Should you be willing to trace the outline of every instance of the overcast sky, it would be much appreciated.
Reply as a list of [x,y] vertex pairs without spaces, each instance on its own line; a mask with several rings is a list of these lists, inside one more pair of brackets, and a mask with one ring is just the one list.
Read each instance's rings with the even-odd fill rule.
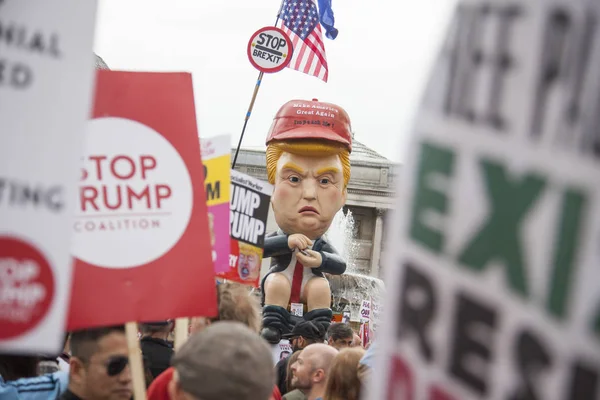
[[[324,83],[316,78],[288,69],[265,76],[244,138],[243,147],[262,147],[273,117],[279,107],[286,101],[297,98],[306,99],[316,98],[341,105],[349,113],[356,139],[392,160],[401,161],[412,119],[433,59],[439,49],[455,0],[332,0],[339,36],[334,40],[324,39],[329,67],[329,83]],[[105,60],[111,69],[157,71],[187,71],[193,74],[197,113],[200,136],[207,137],[226,133],[232,135],[232,143],[237,143],[258,73],[247,60],[246,47],[250,36],[261,27],[273,24],[280,4],[280,0],[100,0],[96,33],[95,52]]]

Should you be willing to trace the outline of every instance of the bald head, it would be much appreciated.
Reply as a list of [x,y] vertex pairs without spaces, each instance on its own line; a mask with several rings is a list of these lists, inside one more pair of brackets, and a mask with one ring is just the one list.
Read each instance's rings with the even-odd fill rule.
[[292,386],[305,392],[306,394],[311,393],[313,398],[323,397],[322,396],[327,380],[327,376],[333,360],[338,352],[334,347],[321,343],[316,344],[312,344],[304,348],[300,353],[296,361],[291,365],[292,377]]
[[334,358],[338,352],[335,348],[325,344],[319,343],[317,344],[312,344],[308,346],[303,350],[302,355],[304,359],[309,361],[311,365],[313,370],[318,369],[323,369],[327,373]]

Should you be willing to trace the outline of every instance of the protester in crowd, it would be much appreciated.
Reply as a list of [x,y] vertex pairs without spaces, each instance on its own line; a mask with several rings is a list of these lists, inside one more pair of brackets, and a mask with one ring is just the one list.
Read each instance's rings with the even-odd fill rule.
[[354,338],[354,332],[348,324],[344,323],[334,323],[329,326],[327,333],[327,342],[329,345],[334,347],[338,350],[352,346]]
[[67,332],[64,337],[63,343],[63,347],[62,352],[58,356],[51,354],[45,354],[39,355],[39,361],[37,367],[37,375],[51,374],[58,371],[69,371],[69,335]]
[[39,361],[37,365],[37,375],[51,374],[60,371],[59,363],[57,357],[50,355],[46,355],[39,357]]
[[[42,359],[38,356],[16,355],[0,355],[0,400],[37,400],[56,399],[66,390],[68,383],[68,368],[61,367],[59,361],[52,357],[45,357]],[[68,348],[67,343],[64,348]],[[59,372],[51,373],[58,370]]]
[[224,399],[247,400],[268,400],[273,388],[274,376],[271,352],[265,341],[257,334],[239,322],[223,322],[209,326],[202,332],[190,337],[173,358],[174,374],[169,386],[170,400],[220,400]]
[[362,364],[363,364],[372,369],[375,365],[375,358],[377,357],[378,349],[377,342],[372,342],[360,362]]
[[191,326],[190,333],[193,334],[200,331],[216,321],[237,321],[244,324],[254,331],[259,332],[261,328],[260,305],[257,298],[249,294],[248,289],[243,285],[233,282],[228,282],[217,285],[218,316],[214,318],[198,317],[191,319]]
[[140,324],[140,328],[142,335],[140,342],[142,353],[147,363],[146,365],[150,372],[153,378],[155,378],[170,367],[170,362],[174,351],[173,346],[168,340],[169,335],[173,327],[173,323],[170,319],[166,321],[150,322]]
[[358,375],[359,362],[365,353],[364,349],[358,347],[356,348],[347,348],[340,351],[334,358],[329,370],[325,393],[322,400],[360,400],[361,390],[361,382]]
[[283,400],[306,400],[306,397],[304,393],[298,389],[292,384],[293,376],[293,372],[290,367],[295,363],[302,350],[293,353],[289,357],[288,366],[286,372],[286,389],[287,393],[283,396]]
[[192,317],[194,318],[190,318],[189,331],[190,335],[201,331],[208,327],[212,322],[210,318],[206,317]]
[[71,338],[71,352],[68,390],[62,395],[61,400],[75,400],[79,399],[88,400],[130,400],[133,393],[131,372],[129,367],[128,348],[124,326],[113,326],[81,330],[73,332]]
[[[217,293],[218,317],[208,319],[201,317],[191,319],[191,337],[202,332],[210,326],[220,321],[237,321],[247,326],[254,332],[259,333],[261,320],[260,317],[260,305],[257,298],[249,294],[248,289],[243,285],[233,282],[228,282],[217,285]],[[148,400],[161,400],[168,399],[168,385],[172,380],[174,369],[169,368],[155,379],[148,389],[147,394]]]
[[3,355],[0,355],[0,374],[6,382],[23,378],[34,377],[38,375],[37,367],[40,360],[40,358],[36,356],[14,355],[7,354]]
[[147,358],[143,356],[142,357],[142,361],[144,380],[146,389],[150,386],[154,379],[154,377],[149,368],[149,364],[150,364]]
[[68,373],[65,371],[60,371],[53,374],[48,374],[41,376],[37,376],[24,378],[8,381],[4,379],[3,368],[0,366],[0,400],[54,400],[60,397],[66,389],[68,385]]
[[307,400],[323,400],[328,375],[331,364],[338,352],[334,347],[321,343],[308,345],[299,355],[296,361],[291,367],[293,375],[292,384],[306,395]]
[[292,384],[293,373],[291,370],[291,365],[296,361],[298,357],[301,352],[301,350],[299,351],[293,352],[289,357],[288,364],[286,372],[286,378],[285,387],[288,394],[295,389]]
[[275,385],[274,384],[273,389],[271,395],[269,398],[269,400],[282,400],[282,397],[280,392],[277,386]]
[[367,365],[359,363],[358,369],[357,371],[357,375],[362,387],[366,387],[372,374],[371,373],[372,371]]
[[[321,332],[317,326],[312,321],[299,321],[294,327],[291,333],[283,336],[289,340],[294,352],[304,349],[308,345],[321,342],[324,340]],[[289,363],[289,358],[281,360],[276,364],[276,383],[282,395],[287,394],[286,380],[287,376],[286,373]]]
[[377,342],[372,342],[362,358],[359,363],[358,372],[358,376],[364,387],[371,375],[373,369],[375,365],[375,360],[377,356],[378,347],[377,346]]
[[354,332],[353,337],[352,346],[350,347],[363,347],[362,340],[358,334]]

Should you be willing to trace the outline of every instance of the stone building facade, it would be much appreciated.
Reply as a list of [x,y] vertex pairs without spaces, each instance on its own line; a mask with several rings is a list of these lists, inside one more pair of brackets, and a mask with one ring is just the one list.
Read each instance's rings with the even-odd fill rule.
[[[382,257],[386,247],[384,237],[386,216],[395,203],[395,182],[398,176],[399,166],[358,141],[354,139],[351,157],[351,179],[349,183],[347,201],[343,211],[350,210],[355,218],[354,239],[358,245],[355,256],[355,265],[359,273],[379,278],[381,274],[381,265]],[[266,170],[265,149],[257,149],[245,148],[240,150],[235,169],[261,180],[267,181]],[[271,212],[267,225],[267,232],[272,232],[278,228]],[[263,265],[263,274],[268,268],[269,260],[264,260]],[[234,148],[232,155],[236,152]]]

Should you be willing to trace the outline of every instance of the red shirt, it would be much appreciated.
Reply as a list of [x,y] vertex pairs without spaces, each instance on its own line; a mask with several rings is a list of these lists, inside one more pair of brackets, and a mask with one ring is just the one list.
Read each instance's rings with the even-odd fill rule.
[[[169,383],[172,379],[174,371],[174,367],[170,367],[154,379],[147,391],[147,400],[170,400],[168,393],[168,387]],[[275,385],[271,396],[269,400],[282,400],[282,397],[277,385]]]
[[155,378],[149,387],[147,391],[147,400],[169,400],[168,387],[169,383],[172,379],[174,371],[174,367],[170,367]]
[[279,389],[277,385],[275,385],[271,396],[269,400],[282,400],[282,396]]

